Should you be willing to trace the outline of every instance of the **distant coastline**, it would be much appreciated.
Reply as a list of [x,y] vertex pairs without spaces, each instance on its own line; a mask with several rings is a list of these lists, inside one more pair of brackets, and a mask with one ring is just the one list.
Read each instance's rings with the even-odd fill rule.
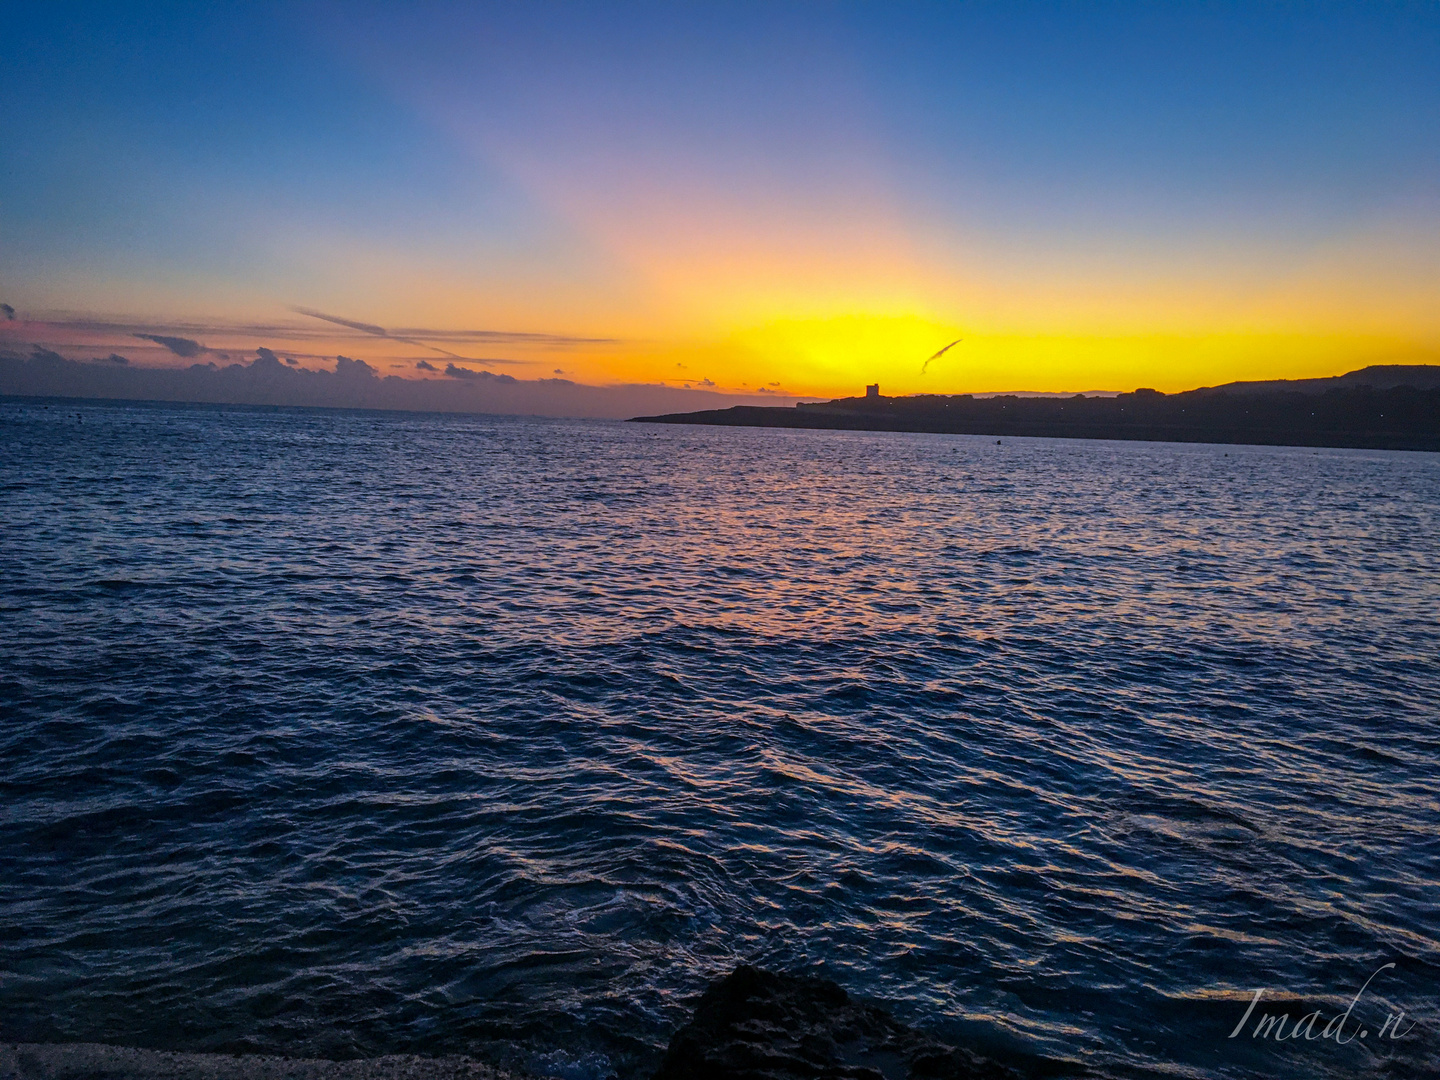
[[1010,395],[983,398],[970,395],[866,396],[784,407],[737,406],[729,409],[635,417],[631,422],[734,426],[945,433],[996,436],[1017,436],[1440,451],[1440,365],[1393,365],[1370,367],[1331,379],[1229,384],[1171,394],[1145,389],[1111,396],[1033,397]]

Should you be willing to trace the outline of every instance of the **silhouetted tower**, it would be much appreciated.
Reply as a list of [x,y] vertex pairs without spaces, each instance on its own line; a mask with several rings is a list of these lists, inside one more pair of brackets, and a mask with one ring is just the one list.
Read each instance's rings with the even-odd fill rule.
[[865,389],[865,397],[868,399],[876,399],[880,396],[879,391],[879,384],[868,384]]

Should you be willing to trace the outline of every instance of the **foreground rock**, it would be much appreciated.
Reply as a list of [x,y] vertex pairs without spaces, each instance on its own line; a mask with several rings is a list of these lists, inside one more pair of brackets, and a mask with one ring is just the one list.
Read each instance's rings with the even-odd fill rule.
[[253,1055],[192,1054],[130,1049],[99,1044],[0,1044],[0,1080],[514,1080],[510,1074],[468,1057],[429,1058],[403,1055],[340,1062]]
[[[746,965],[710,986],[699,1000],[692,1021],[675,1034],[654,1080],[1026,1080],[1084,1071],[1071,1063],[1033,1059],[1005,1064],[950,1045],[899,1022],[881,1008],[853,1001],[841,987],[826,979],[770,973]],[[0,1080],[522,1080],[518,1076],[468,1056],[426,1057],[399,1055],[341,1062],[256,1055],[198,1054],[131,1049],[97,1044],[0,1044]]]
[[734,972],[711,986],[700,999],[692,1022],[675,1034],[654,1080],[829,1080],[1019,1080],[1026,1075],[1002,1064],[949,1045],[897,1021],[882,1009],[852,1001],[839,985],[824,979],[777,974],[742,965]]

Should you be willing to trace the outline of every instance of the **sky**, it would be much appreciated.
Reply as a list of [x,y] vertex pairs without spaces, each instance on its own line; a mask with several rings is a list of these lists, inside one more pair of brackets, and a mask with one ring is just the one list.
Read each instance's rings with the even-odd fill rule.
[[853,395],[877,380],[886,394],[1191,388],[1239,379],[1320,377],[1376,363],[1440,363],[1440,3],[1020,3],[295,4],[0,4],[0,303],[0,350],[48,349],[74,360],[120,354],[137,367],[244,361],[269,348],[299,368],[330,369],[341,352],[403,378],[454,380],[454,368],[609,387],[644,384],[789,398]]

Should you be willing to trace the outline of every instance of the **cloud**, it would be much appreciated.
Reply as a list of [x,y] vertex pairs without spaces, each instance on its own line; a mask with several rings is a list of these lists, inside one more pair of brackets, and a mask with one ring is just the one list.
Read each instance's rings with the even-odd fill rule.
[[372,378],[377,375],[377,369],[362,360],[349,358],[341,355],[336,358],[335,375],[350,378]]
[[296,313],[353,329],[376,336],[388,338],[392,336],[383,327],[337,316],[329,315],[310,309],[299,307],[292,307]]
[[95,317],[91,318],[58,318],[41,320],[46,326],[59,330],[67,330],[91,333],[117,333],[129,336],[147,336],[151,334],[197,336],[233,336],[296,339],[332,339],[335,335],[333,331],[295,323],[260,323],[207,321],[203,322],[177,321],[163,323]]
[[158,401],[184,401],[260,405],[388,409],[433,412],[622,418],[786,400],[780,395],[743,395],[651,385],[588,386],[553,378],[522,380],[509,375],[448,365],[446,380],[379,376],[371,365],[346,357],[336,358],[335,370],[285,366],[270,349],[257,350],[253,362],[216,363],[212,358],[182,368],[146,366],[94,360],[72,361],[46,347],[29,343],[29,356],[0,350],[0,394]]
[[616,344],[620,339],[490,330],[443,330],[423,328],[398,328],[392,331],[378,325],[327,314],[311,309],[295,306],[290,309],[294,312],[373,335],[401,341],[410,344],[422,344],[426,341],[469,342],[497,342],[553,345]]
[[7,303],[0,303],[0,313],[3,313],[6,320],[13,321],[16,316],[15,309]]
[[97,360],[97,362],[103,362],[107,361],[113,363],[121,365],[129,365],[129,359],[116,353],[112,353],[102,360]]
[[623,339],[607,337],[588,337],[545,333],[487,330],[445,330],[421,328],[398,328],[393,333],[428,341],[446,341],[454,343],[478,343],[532,345],[550,347],[567,347],[581,345],[611,345],[621,343]]
[[415,367],[419,370],[434,372],[440,370],[427,361],[422,359],[416,362]]
[[715,387],[717,384],[708,378],[702,379],[699,384],[706,387]]
[[293,373],[270,348],[261,347],[256,349],[256,359],[248,367],[236,364],[230,366],[225,370],[246,371],[253,377],[261,378],[271,383],[292,377]]
[[[117,334],[154,340],[159,337],[187,338],[197,341],[217,337],[234,337],[288,341],[329,340],[348,335],[333,329],[338,326],[359,335],[378,336],[441,352],[431,342],[454,346],[470,344],[505,345],[552,349],[620,344],[624,339],[535,332],[525,332],[485,329],[387,328],[365,322],[294,307],[296,313],[331,324],[325,327],[299,322],[242,322],[177,320],[163,322],[102,315],[80,315],[56,311],[53,318],[30,318],[63,333],[67,331],[85,334]],[[492,359],[490,363],[523,364],[529,361]]]
[[176,355],[185,358],[192,358],[201,355],[209,350],[198,342],[188,338],[148,333],[135,333],[134,337],[151,341],[161,345]]
[[489,371],[464,369],[452,363],[446,365],[445,374],[450,377],[463,380],[478,379],[512,383],[517,382],[512,375],[497,375]]
[[421,347],[455,360],[499,364],[523,364],[528,362],[498,358],[480,359],[465,357],[437,345],[431,344],[430,340],[495,342],[499,341],[552,344],[603,343],[611,339],[564,338],[550,335],[521,334],[490,331],[431,331],[411,329],[392,332],[381,326],[328,314],[302,307],[292,307],[296,313],[386,339]]
[[298,361],[292,357],[286,357],[285,362],[287,365],[294,366],[298,365]]

